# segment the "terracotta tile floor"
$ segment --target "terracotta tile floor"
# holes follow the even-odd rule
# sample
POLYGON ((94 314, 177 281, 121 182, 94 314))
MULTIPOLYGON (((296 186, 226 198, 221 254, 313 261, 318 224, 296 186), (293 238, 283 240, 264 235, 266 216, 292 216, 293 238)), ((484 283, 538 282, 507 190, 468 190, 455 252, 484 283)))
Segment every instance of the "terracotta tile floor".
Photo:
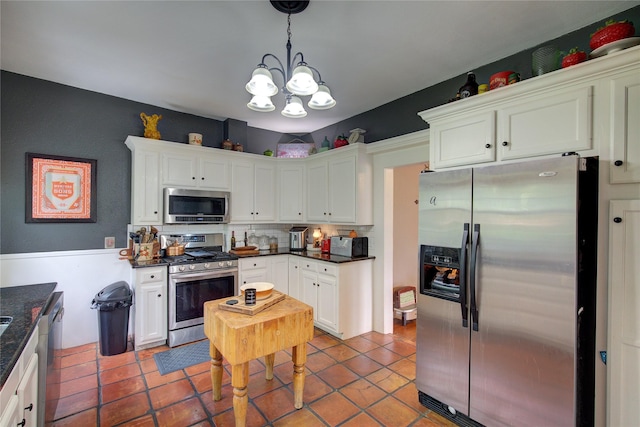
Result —
MULTIPOLYGON (((308 345, 303 409, 297 410, 293 407, 292 368, 289 352, 281 352, 276 355, 273 380, 265 381, 263 361, 255 360, 250 363, 249 401, 246 426, 305 426, 359 426, 454 426, 450 422, 419 404, 415 384, 415 321, 403 327, 397 320, 392 336, 373 332, 342 341, 316 328, 315 337, 308 345)), ((229 366, 225 363, 221 401, 213 402, 208 361, 161 377, 153 358, 154 353, 167 350, 167 346, 106 357, 100 355, 97 342, 64 350, 60 400, 56 412, 54 426, 234 426, 229 366)))

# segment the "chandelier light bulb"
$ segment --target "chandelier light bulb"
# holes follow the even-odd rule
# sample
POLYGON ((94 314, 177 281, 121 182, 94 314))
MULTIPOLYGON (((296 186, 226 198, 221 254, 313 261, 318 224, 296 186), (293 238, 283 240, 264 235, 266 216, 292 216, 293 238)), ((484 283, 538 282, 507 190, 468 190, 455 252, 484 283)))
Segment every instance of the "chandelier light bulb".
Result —
POLYGON ((287 98, 287 103, 281 114, 286 117, 291 118, 300 118, 304 117, 308 114, 304 109, 301 99, 296 96, 291 96, 287 98))
POLYGON ((317 92, 313 94, 308 104, 309 107, 316 110, 322 110, 329 109, 335 106, 336 102, 331 95, 330 91, 328 87, 322 83, 320 83, 317 92))
POLYGON ((287 82, 286 86, 289 91, 297 95, 305 96, 314 94, 318 89, 318 84, 314 81, 312 70, 301 62, 294 70, 292 74, 291 79, 287 82))
POLYGON ((266 67, 258 67, 253 71, 251 80, 246 84, 246 90, 253 95, 266 96, 272 96, 278 93, 278 87, 274 84, 271 73, 266 67))
POLYGON ((267 96, 255 95, 247 105, 247 107, 254 111, 263 112, 267 112, 274 111, 275 107, 271 100, 271 98, 267 96))

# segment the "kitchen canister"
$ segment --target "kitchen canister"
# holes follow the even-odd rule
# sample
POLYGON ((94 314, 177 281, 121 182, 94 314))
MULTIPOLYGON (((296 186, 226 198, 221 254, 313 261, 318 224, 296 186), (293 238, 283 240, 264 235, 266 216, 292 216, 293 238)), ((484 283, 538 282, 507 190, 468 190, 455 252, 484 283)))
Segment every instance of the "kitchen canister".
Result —
POLYGON ((561 64, 562 53, 553 45, 546 45, 548 46, 543 46, 535 50, 532 54, 532 72, 533 76, 538 76, 559 69, 561 64))

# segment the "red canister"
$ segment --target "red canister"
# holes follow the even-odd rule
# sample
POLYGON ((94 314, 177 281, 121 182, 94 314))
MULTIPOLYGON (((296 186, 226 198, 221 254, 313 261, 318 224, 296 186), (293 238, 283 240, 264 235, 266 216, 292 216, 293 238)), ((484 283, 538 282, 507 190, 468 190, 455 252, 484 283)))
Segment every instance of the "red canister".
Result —
POLYGON ((509 76, 515 72, 512 71, 505 71, 494 74, 490 77, 489 88, 491 90, 507 85, 509 80, 509 76))
POLYGON ((321 243, 321 253, 329 253, 330 251, 330 239, 323 239, 321 243))

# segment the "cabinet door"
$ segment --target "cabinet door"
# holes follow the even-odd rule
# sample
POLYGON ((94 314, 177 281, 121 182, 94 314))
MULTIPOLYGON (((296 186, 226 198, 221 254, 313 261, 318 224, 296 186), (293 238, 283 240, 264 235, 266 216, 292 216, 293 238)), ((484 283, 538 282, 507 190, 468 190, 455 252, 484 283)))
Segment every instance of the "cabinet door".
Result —
POLYGON ((132 211, 131 220, 133 224, 141 224, 158 225, 162 224, 162 188, 160 184, 160 154, 156 152, 136 149, 132 155, 132 195, 131 199, 132 211))
POLYGON ((288 294, 295 299, 302 300, 300 285, 301 278, 300 261, 293 257, 289 257, 288 266, 288 294))
POLYGON ((317 287, 317 273, 309 271, 303 270, 301 276, 301 287, 302 293, 301 298, 303 302, 309 305, 313 308, 314 316, 314 320, 317 320, 318 316, 317 309, 317 300, 318 296, 317 287))
POLYGON ((240 285, 251 283, 268 281, 269 277, 269 264, 267 258, 269 257, 251 257, 253 258, 239 259, 239 281, 240 285))
POLYGON ((231 221, 252 221, 254 217, 254 167, 253 163, 235 162, 232 165, 232 193, 230 202, 231 204, 231 221))
POLYGON ((19 401, 18 406, 19 410, 22 410, 22 419, 25 421, 24 426, 37 426, 38 402, 38 356, 35 352, 30 358, 24 373, 17 390, 17 393, 19 401))
POLYGON ((227 159, 204 157, 199 159, 199 179, 198 184, 199 188, 224 191, 230 191, 230 179, 229 162, 227 159))
POLYGON ((0 427, 17 427, 22 420, 22 414, 21 409, 19 406, 19 400, 18 396, 14 394, 10 397, 6 406, 0 409, 1 410, 0 417, 0 427))
POLYGON ((167 305, 168 301, 167 288, 167 284, 163 282, 142 284, 136 287, 136 341, 137 345, 159 341, 167 339, 168 311, 167 305))
POLYGON ((330 276, 322 274, 318 274, 317 279, 317 314, 316 319, 318 324, 335 332, 340 332, 338 329, 338 303, 337 280, 334 276, 330 276))
POLYGON ((565 152, 587 150, 592 149, 592 87, 588 86, 559 93, 555 92, 551 95, 545 95, 526 100, 521 100, 507 107, 501 109, 498 116, 499 134, 499 145, 500 159, 514 159, 551 154, 559 154, 565 152))
POLYGON ((288 164, 280 164, 278 168, 278 187, 280 195, 279 200, 279 220, 297 223, 303 222, 305 218, 303 214, 304 206, 304 170, 302 165, 288 164))
POLYGON ((306 196, 307 202, 307 220, 311 222, 328 222, 329 218, 328 213, 328 170, 326 161, 308 163, 307 168, 307 192, 306 196))
POLYGON ((254 177, 254 220, 262 222, 269 221, 271 222, 276 220, 276 194, 275 179, 276 177, 274 164, 265 164, 259 163, 255 165, 254 177))
POLYGON ((610 205, 609 302, 609 316, 607 361, 609 380, 609 388, 607 396, 607 406, 608 426, 640 426, 640 380, 640 307, 640 225, 640 200, 613 200, 610 205))
POLYGON ((289 284, 288 255, 279 255, 277 256, 269 256, 270 265, 269 272, 269 281, 275 284, 275 289, 285 294, 289 294, 289 284))
POLYGON ((636 183, 640 181, 640 72, 636 69, 629 75, 611 80, 611 128, 612 164, 610 168, 610 183, 636 183))
POLYGON ((337 159, 329 162, 329 190, 328 194, 329 200, 329 221, 336 223, 355 223, 356 215, 357 186, 356 173, 356 159, 354 155, 349 157, 337 159))
POLYGON ((163 153, 162 169, 163 183, 166 186, 193 187, 197 187, 197 161, 195 156, 191 154, 184 154, 169 152, 171 153, 163 153))
POLYGON ((495 161, 495 111, 489 111, 476 114, 470 114, 454 118, 455 119, 430 124, 431 163, 432 169, 463 165, 467 165, 495 161))

